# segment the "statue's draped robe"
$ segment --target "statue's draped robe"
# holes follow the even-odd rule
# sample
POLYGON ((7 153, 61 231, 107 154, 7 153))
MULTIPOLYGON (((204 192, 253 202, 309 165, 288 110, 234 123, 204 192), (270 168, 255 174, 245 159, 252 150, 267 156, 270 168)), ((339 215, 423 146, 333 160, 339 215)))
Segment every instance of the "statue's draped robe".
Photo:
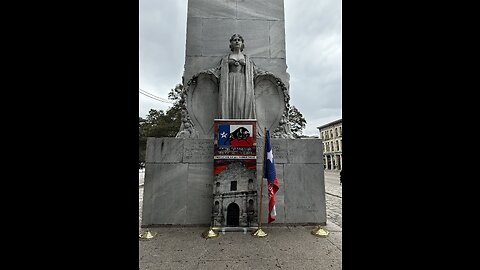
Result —
POLYGON ((254 71, 255 67, 253 63, 247 55, 245 55, 245 63, 242 72, 229 72, 229 55, 227 55, 222 58, 220 65, 220 80, 218 106, 218 117, 221 119, 256 119, 255 108, 254 83, 254 71))

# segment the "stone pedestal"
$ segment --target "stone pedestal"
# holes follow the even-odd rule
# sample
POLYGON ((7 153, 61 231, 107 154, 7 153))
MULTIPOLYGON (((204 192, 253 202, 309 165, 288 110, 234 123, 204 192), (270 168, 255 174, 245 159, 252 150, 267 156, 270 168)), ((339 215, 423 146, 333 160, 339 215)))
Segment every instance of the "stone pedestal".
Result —
MULTIPOLYGON (((144 227, 159 225, 211 225, 214 175, 213 174, 213 139, 148 138, 145 174, 142 225, 144 227)), ((326 224, 325 184, 322 157, 322 144, 320 139, 271 139, 277 175, 280 189, 276 194, 276 203, 277 217, 273 224, 326 224)), ((262 168, 264 145, 264 138, 257 138, 257 190, 260 190, 262 178, 262 168)), ((266 179, 263 188, 262 224, 267 224, 268 206, 267 188, 266 179)))

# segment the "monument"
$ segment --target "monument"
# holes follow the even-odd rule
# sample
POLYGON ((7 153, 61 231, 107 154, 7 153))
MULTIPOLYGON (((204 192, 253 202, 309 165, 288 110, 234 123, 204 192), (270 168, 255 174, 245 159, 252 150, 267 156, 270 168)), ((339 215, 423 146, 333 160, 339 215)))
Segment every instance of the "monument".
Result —
POLYGON ((256 192, 261 189, 265 129, 270 131, 276 171, 280 188, 276 196, 277 224, 326 224, 325 190, 323 173, 322 142, 318 139, 295 139, 288 124, 289 94, 289 76, 286 70, 284 4, 283 0, 188 0, 186 51, 182 90, 180 102, 182 109, 182 124, 176 138, 148 138, 147 145, 142 223, 143 227, 162 225, 205 225, 225 227, 246 227, 257 226, 258 222, 266 223, 267 215, 258 216, 258 203, 262 201, 262 209, 267 209, 267 192, 256 192), (258 199, 258 193, 263 194, 263 200, 258 199))

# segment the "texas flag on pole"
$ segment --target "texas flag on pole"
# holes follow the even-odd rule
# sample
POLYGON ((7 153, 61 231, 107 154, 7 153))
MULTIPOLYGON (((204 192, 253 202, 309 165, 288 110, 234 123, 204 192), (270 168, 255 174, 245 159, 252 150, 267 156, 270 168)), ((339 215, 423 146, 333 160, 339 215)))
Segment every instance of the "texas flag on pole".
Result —
POLYGON ((268 182, 269 211, 268 222, 269 224, 276 219, 275 199, 275 195, 279 188, 278 185, 278 180, 276 174, 274 163, 273 153, 270 142, 270 137, 268 129, 265 136, 266 144, 265 142, 264 165, 264 175, 268 182))

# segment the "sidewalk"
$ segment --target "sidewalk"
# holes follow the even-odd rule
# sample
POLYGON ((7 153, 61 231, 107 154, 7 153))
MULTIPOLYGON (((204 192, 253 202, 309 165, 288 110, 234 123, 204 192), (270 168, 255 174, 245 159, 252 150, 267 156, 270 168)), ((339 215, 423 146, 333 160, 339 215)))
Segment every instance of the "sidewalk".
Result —
POLYGON ((219 233, 220 237, 208 239, 202 238, 202 233, 206 231, 209 227, 183 227, 179 226, 147 228, 140 228, 141 221, 143 194, 143 173, 139 173, 139 233, 147 230, 158 235, 148 240, 139 240, 139 270, 155 269, 238 269, 342 269, 342 228, 327 220, 327 226, 323 227, 330 233, 327 237, 318 237, 311 234, 314 226, 269 226, 265 224, 261 227, 268 235, 263 238, 252 237, 250 232, 231 232, 219 233))
POLYGON ((238 232, 227 232, 216 238, 205 239, 200 235, 209 227, 172 227, 150 228, 149 231, 158 233, 154 238, 147 240, 139 240, 139 269, 203 269, 207 270, 216 269, 324 269, 342 269, 342 229, 331 222, 325 228, 330 234, 326 237, 317 237, 311 234, 312 226, 296 226, 274 227, 263 226, 263 230, 269 235, 263 238, 255 238, 248 233, 238 232))

